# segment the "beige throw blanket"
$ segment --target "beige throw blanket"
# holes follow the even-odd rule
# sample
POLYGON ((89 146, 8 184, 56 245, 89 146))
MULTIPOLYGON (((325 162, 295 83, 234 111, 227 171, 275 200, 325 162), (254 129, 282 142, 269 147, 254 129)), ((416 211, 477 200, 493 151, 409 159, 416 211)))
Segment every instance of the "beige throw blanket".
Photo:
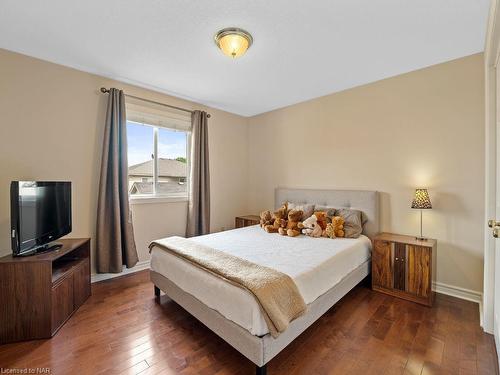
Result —
POLYGON ((222 278, 231 283, 252 293, 259 305, 262 311, 271 335, 275 338, 288 327, 290 322, 304 313, 306 309, 306 305, 296 285, 290 276, 276 270, 263 266, 255 264, 251 262, 181 237, 171 237, 151 242, 149 246, 150 250, 155 246, 184 259, 196 266, 210 272, 216 276, 222 278))

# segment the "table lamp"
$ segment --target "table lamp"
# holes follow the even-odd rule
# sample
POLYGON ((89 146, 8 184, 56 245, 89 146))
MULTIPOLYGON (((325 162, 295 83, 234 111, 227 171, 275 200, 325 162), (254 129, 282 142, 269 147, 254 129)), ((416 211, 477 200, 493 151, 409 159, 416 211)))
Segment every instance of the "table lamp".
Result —
POLYGON ((425 241, 428 238, 424 238, 422 234, 422 209, 432 209, 432 205, 430 199, 427 189, 419 188, 415 190, 415 194, 414 198, 412 202, 411 208, 416 209, 420 209, 420 237, 416 237, 417 240, 425 241))

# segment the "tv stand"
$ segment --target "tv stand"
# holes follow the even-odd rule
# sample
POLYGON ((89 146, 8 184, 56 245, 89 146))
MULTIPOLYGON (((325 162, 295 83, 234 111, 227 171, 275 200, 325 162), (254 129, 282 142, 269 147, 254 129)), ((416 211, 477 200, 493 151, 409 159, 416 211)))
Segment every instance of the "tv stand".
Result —
POLYGON ((60 244, 48 244, 61 247, 45 251, 29 256, 15 257, 11 255, 0 258, 0 344, 16 341, 49 338, 53 336, 85 301, 91 295, 90 276, 90 238, 81 239, 66 239, 60 240, 60 244))

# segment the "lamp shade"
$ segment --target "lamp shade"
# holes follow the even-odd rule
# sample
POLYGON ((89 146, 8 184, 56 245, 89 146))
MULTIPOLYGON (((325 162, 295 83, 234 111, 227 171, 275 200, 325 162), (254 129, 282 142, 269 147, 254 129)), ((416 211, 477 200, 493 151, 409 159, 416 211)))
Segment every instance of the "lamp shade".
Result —
POLYGON ((221 30, 216 34, 214 38, 216 44, 225 55, 235 58, 242 56, 253 43, 253 39, 251 35, 246 31, 242 29, 238 28, 228 28, 221 30))
POLYGON ((427 189, 416 189, 414 198, 412 202, 411 208, 416 209, 432 209, 432 205, 430 199, 427 189))

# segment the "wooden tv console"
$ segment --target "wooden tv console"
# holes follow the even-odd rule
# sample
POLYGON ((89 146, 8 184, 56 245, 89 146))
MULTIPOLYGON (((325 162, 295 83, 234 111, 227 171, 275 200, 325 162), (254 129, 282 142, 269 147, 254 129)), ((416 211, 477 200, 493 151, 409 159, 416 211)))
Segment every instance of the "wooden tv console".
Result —
POLYGON ((25 257, 14 257, 10 255, 0 258, 0 344, 17 341, 46 338, 51 338, 69 318, 86 300, 91 295, 90 276, 90 238, 66 239, 58 240, 63 246, 56 250, 25 257))

